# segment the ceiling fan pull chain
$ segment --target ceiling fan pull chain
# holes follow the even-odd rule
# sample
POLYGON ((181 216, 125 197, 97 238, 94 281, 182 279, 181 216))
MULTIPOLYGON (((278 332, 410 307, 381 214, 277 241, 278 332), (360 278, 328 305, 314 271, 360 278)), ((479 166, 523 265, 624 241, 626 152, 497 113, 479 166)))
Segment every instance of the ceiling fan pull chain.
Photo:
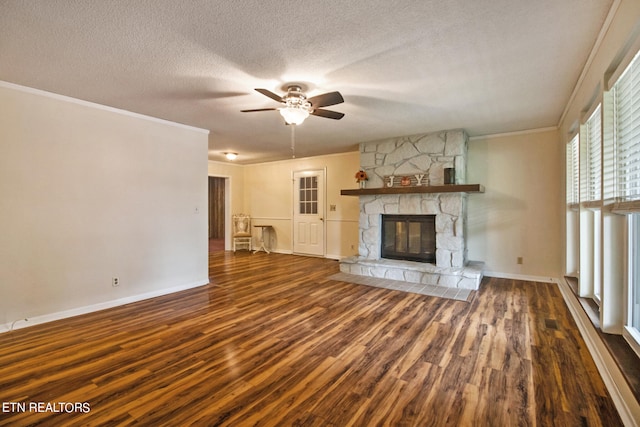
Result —
POLYGON ((292 124, 290 125, 291 129, 291 142, 292 158, 295 158, 295 124, 292 124))

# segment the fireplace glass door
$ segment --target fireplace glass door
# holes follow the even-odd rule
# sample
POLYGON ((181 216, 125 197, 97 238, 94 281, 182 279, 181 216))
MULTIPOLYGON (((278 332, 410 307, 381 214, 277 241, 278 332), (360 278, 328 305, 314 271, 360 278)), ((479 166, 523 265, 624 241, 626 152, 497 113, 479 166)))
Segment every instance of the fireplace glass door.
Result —
POLYGON ((435 215, 383 215, 382 220, 383 225, 382 230, 382 245, 381 256, 384 258, 428 262, 435 262, 436 243, 435 232, 435 215))

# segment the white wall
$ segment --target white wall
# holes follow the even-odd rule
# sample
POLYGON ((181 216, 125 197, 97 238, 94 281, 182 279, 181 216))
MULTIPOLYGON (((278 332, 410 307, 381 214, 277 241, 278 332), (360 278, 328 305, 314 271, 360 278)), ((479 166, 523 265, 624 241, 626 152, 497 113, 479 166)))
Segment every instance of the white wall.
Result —
POLYGON ((208 283, 207 234, 207 132, 200 130, 2 83, 0 87, 0 233, 2 241, 0 248, 0 325, 7 325, 24 318, 49 319, 184 288, 208 283), (120 287, 112 287, 112 276, 120 278, 120 287))
POLYGON ((468 205, 467 244, 469 260, 485 261, 486 275, 509 276, 536 276, 547 279, 561 277, 563 272, 563 246, 564 236, 562 225, 564 210, 564 178, 563 174, 564 148, 556 130, 494 136, 473 139, 469 142, 467 166, 467 182, 485 185, 485 194, 469 194, 468 205), (523 257, 523 264, 517 264, 517 257, 523 257))

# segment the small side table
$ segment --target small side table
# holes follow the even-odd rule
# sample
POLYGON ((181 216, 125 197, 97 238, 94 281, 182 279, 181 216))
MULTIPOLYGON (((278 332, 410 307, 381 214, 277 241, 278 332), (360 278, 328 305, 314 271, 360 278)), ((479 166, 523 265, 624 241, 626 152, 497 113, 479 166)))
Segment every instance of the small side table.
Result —
POLYGON ((261 228, 261 232, 258 249, 257 249, 253 252, 256 253, 262 250, 268 254, 270 253, 270 251, 266 244, 264 243, 269 240, 265 240, 266 237, 270 237, 270 235, 272 227, 271 225, 254 225, 254 227, 259 228, 261 228))

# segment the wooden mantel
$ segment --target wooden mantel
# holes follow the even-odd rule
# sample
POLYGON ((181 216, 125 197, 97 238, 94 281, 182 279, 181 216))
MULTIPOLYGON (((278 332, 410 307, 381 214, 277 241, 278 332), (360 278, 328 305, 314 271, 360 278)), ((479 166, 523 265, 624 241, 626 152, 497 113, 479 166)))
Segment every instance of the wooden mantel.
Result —
POLYGON ((479 184, 448 184, 450 185, 430 186, 391 187, 375 188, 349 189, 341 189, 341 195, 348 196, 374 195, 387 194, 399 194, 422 193, 451 193, 455 192, 474 193, 484 193, 484 187, 479 184))

